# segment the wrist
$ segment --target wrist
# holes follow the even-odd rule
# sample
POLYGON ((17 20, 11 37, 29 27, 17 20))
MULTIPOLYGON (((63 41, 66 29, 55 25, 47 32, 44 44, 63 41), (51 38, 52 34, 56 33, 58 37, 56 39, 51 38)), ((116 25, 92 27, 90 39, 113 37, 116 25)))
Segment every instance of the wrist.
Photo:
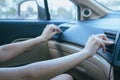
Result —
POLYGON ((39 43, 42 42, 47 41, 44 37, 40 36, 39 36, 35 38, 35 41, 39 43))
POLYGON ((40 41, 47 41, 47 39, 46 38, 42 36, 38 36, 37 39, 40 41))
POLYGON ((92 57, 93 54, 91 53, 92 52, 86 49, 84 49, 82 50, 87 57, 92 57))

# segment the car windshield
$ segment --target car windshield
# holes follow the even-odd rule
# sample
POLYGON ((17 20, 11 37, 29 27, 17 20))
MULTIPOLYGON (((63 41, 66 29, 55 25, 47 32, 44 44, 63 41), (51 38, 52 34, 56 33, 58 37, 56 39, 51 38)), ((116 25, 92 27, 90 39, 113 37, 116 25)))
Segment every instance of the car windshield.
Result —
POLYGON ((115 11, 120 11, 120 0, 95 0, 98 2, 109 9, 115 11))

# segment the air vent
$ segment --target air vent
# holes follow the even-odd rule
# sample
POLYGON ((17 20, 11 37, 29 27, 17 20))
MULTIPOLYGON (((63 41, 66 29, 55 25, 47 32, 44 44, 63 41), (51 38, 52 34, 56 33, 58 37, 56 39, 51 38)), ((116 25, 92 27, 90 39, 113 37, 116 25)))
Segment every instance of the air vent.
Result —
MULTIPOLYGON (((112 40, 114 43, 116 38, 117 32, 110 31, 106 31, 104 32, 108 39, 112 40)), ((110 45, 106 45, 106 49, 107 53, 112 54, 114 49, 114 44, 110 45)))

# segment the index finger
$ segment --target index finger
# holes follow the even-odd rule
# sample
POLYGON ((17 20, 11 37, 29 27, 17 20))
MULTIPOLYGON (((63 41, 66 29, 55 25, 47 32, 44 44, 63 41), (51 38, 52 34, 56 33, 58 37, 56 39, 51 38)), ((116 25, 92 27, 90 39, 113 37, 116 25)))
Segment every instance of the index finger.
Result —
POLYGON ((104 43, 107 44, 114 44, 114 42, 110 40, 108 41, 103 40, 104 43))
POLYGON ((96 36, 104 40, 109 41, 109 40, 106 36, 105 34, 97 34, 96 36))

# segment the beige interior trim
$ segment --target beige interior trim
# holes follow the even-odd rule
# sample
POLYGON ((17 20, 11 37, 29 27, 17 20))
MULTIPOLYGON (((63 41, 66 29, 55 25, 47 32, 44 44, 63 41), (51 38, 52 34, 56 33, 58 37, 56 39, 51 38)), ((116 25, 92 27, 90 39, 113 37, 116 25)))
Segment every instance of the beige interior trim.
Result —
MULTIPOLYGON (((19 66, 31 63, 35 62, 40 61, 51 59, 51 57, 49 53, 48 46, 48 42, 46 41, 47 42, 42 42, 42 43, 35 45, 37 46, 31 47, 28 49, 27 49, 23 52, 10 60, 2 63, 0 63, 0 67, 4 67, 15 66, 19 66)), ((32 38, 18 38, 20 39, 16 39, 11 42, 13 43, 23 41, 30 39, 32 38)))
POLYGON ((110 80, 114 80, 114 76, 113 73, 114 75, 113 67, 112 67, 110 75, 110 80))
MULTIPOLYGON (((94 56, 86 60, 85 60, 79 64, 78 65, 76 68, 77 69, 90 76, 96 79, 97 80, 108 80, 109 73, 110 67, 110 65, 104 58, 97 54, 94 55, 94 56)), ((54 41, 50 40, 52 41, 48 41, 48 43, 49 51, 53 58, 61 57, 62 56, 69 55, 76 52, 80 51, 84 48, 83 47, 68 43, 62 43, 54 41)), ((113 72, 111 72, 111 76, 113 76, 113 72)), ((112 78, 114 77, 111 77, 111 80, 113 80, 112 78)))
POLYGON ((108 10, 104 7, 95 1, 93 0, 70 0, 73 2, 77 4, 80 8, 80 19, 82 20, 91 19, 95 19, 100 18, 106 15, 109 11, 110 10, 108 10), (87 8, 91 10, 92 12, 91 16, 87 18, 82 15, 82 11, 86 8, 87 8))

